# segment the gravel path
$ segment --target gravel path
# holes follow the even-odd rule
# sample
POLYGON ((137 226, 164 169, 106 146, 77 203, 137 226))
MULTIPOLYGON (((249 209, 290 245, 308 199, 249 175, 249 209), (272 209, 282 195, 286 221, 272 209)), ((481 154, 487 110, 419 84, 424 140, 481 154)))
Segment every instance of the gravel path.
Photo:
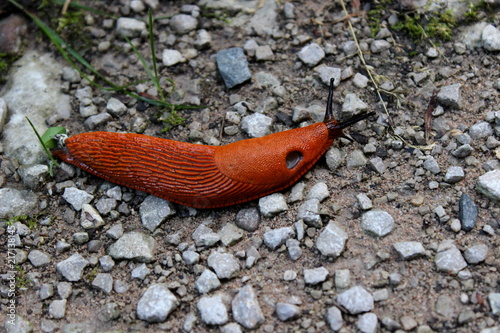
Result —
MULTIPOLYGON (((109 16, 87 12, 61 32, 97 70, 118 85, 132 84, 129 89, 143 96, 160 96, 124 35, 151 64, 146 12, 150 7, 156 20, 153 29, 161 86, 167 92, 176 85, 167 102, 200 107, 177 112, 186 122, 163 132, 171 113, 121 93, 101 90, 72 68, 23 13, 1 4, 0 15, 0 52, 20 55, 0 85, 0 199, 1 293, 0 331, 11 332, 310 332, 500 332, 500 207, 500 18, 497 1, 489 1, 483 8, 426 6, 401 1, 388 6, 348 3, 351 22, 369 71, 363 64, 341 5, 326 1, 220 0, 181 1, 130 0, 109 2, 81 1, 86 5, 113 14, 109 16), (52 126, 65 126, 70 135, 93 131, 130 132, 207 145, 220 145, 312 124, 324 118, 329 81, 333 78, 336 119, 344 119, 364 111, 376 111, 376 115, 344 131, 350 138, 338 138, 316 165, 291 188, 246 203, 219 209, 193 209, 102 180, 65 163, 50 177, 48 161, 24 117, 29 117, 40 132, 52 126), (404 26, 419 11, 424 29, 451 13, 457 18, 449 41, 412 40, 404 26), (379 100, 370 73, 382 93, 388 114, 379 100), (476 22, 465 21, 475 12, 476 22)), ((43 9, 36 12, 45 20, 43 9)))

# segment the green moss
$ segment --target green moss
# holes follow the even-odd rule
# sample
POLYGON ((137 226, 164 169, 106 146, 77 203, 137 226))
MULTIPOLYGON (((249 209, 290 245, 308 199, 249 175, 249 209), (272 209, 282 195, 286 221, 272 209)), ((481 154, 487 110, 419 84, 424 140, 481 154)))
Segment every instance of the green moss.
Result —
POLYGON ((379 1, 375 1, 372 9, 368 11, 367 16, 368 25, 369 25, 371 33, 371 37, 375 37, 377 33, 381 30, 382 26, 381 27, 380 22, 384 19, 385 11, 388 8, 392 5, 393 0, 383 0, 379 1))
POLYGON ((7 74, 11 66, 20 56, 18 55, 4 53, 0 53, 0 83, 4 83, 6 80, 7 74))
POLYGON ((9 218, 5 221, 7 226, 11 226, 15 224, 16 222, 20 222, 26 225, 31 229, 35 229, 37 226, 38 219, 38 215, 31 216, 27 215, 21 215, 9 218))
POLYGON ((186 120, 180 116, 178 114, 176 110, 172 110, 170 111, 165 111, 158 119, 163 122, 164 126, 164 127, 161 132, 166 132, 176 126, 182 125, 184 124, 186 120))
POLYGON ((456 22, 452 14, 451 10, 447 10, 437 16, 433 15, 429 16, 422 16, 418 14, 405 14, 402 20, 399 21, 393 28, 408 34, 413 40, 422 40, 428 37, 438 39, 443 41, 447 41, 451 40, 452 34, 452 29, 456 26, 456 22))
POLYGON ((393 29, 407 33, 412 39, 417 40, 421 40, 425 38, 426 34, 424 28, 420 24, 420 15, 418 14, 411 15, 405 14, 403 20, 401 20, 393 26, 393 29))

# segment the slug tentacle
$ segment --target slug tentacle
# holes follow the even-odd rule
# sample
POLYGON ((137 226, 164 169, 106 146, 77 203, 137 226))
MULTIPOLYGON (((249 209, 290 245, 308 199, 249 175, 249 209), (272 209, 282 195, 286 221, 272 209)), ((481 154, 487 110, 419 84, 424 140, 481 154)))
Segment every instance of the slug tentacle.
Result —
POLYGON ((337 122, 333 117, 332 107, 333 101, 333 81, 331 81, 326 113, 324 122, 317 123, 306 127, 275 133, 264 137, 244 140, 218 147, 187 143, 135 134, 126 134, 102 132, 85 133, 69 137, 65 141, 65 146, 51 151, 53 155, 90 173, 115 183, 150 193, 173 202, 198 208, 217 208, 245 202, 282 190, 292 185, 312 167, 331 145, 334 139, 342 134, 342 129, 371 115, 367 114, 357 115, 344 122, 337 122))

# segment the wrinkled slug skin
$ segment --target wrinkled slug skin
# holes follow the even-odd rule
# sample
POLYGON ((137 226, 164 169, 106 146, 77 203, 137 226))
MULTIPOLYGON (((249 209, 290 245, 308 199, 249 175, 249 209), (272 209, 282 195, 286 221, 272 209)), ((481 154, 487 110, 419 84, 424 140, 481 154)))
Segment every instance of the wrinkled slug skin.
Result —
POLYGON ((65 148, 52 150, 53 155, 90 173, 117 184, 144 191, 173 202, 197 208, 211 208, 222 207, 249 201, 283 189, 291 185, 310 169, 329 147, 336 136, 342 132, 332 134, 324 123, 318 123, 305 127, 276 133, 260 138, 247 139, 219 147, 193 144, 135 134, 125 134, 102 132, 85 133, 68 137, 65 148), (289 159, 294 161, 287 165, 287 156, 292 153, 289 159))

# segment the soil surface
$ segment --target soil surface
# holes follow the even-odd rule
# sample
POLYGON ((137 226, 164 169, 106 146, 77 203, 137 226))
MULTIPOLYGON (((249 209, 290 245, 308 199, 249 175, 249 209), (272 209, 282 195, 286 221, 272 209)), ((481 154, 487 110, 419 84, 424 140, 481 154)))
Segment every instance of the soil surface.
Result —
MULTIPOLYGON (((459 19, 448 42, 428 37, 417 41, 388 23, 395 13, 415 13, 416 9, 401 9, 402 3, 380 8, 373 4, 348 4, 349 19, 338 3, 306 0, 293 2, 293 16, 285 13, 285 4, 279 1, 268 12, 277 14, 256 24, 271 25, 273 31, 257 33, 251 22, 266 1, 233 1, 250 8, 209 8, 215 1, 205 1, 199 4, 180 1, 161 1, 153 11, 153 17, 164 17, 153 24, 154 40, 162 87, 169 92, 171 79, 177 86, 166 102, 200 107, 176 112, 186 121, 164 132, 165 124, 156 117, 164 111, 119 92, 105 91, 90 85, 98 112, 106 111, 106 102, 113 96, 127 106, 126 112, 96 126, 93 131, 134 132, 186 142, 222 145, 250 138, 239 123, 228 120, 227 112, 238 113, 238 101, 248 107, 238 115, 242 118, 260 110, 274 121, 269 131, 278 132, 314 123, 306 108, 315 105, 324 111, 329 87, 318 77, 318 66, 340 68, 346 76, 334 90, 336 116, 345 116, 342 106, 347 94, 356 94, 376 115, 344 131, 351 139, 339 138, 332 144, 341 154, 341 165, 335 169, 323 158, 301 179, 306 193, 316 183, 326 183, 330 195, 320 203, 321 226, 305 226, 305 235, 299 239, 302 255, 293 261, 285 243, 273 250, 262 243, 265 233, 272 229, 296 226, 298 211, 305 201, 305 195, 272 218, 261 215, 257 230, 243 232, 234 245, 196 246, 192 234, 202 223, 217 233, 227 224, 234 224, 239 211, 250 208, 264 209, 258 199, 226 208, 190 210, 173 204, 177 212, 152 232, 141 224, 140 206, 147 194, 121 186, 129 200, 119 200, 116 208, 102 215, 104 226, 86 231, 80 224, 80 214, 62 196, 63 190, 56 185, 69 181, 93 195, 92 207, 115 185, 74 168, 74 176, 58 168, 38 190, 32 190, 47 206, 35 208, 39 224, 21 238, 26 254, 35 249, 51 255, 51 263, 37 268, 27 259, 18 264, 23 280, 17 284, 17 313, 31 323, 34 332, 172 331, 211 332, 222 331, 224 325, 208 325, 196 306, 202 296, 195 285, 211 253, 220 249, 236 257, 241 267, 235 277, 221 280, 221 286, 207 295, 221 295, 228 312, 228 323, 235 323, 230 304, 242 286, 252 286, 265 319, 255 332, 325 332, 331 330, 327 310, 334 305, 342 310, 344 333, 357 331, 361 314, 352 314, 338 302, 337 296, 351 286, 362 286, 376 298, 372 312, 378 317, 378 331, 475 332, 498 325, 499 315, 489 298, 500 291, 499 206, 476 190, 477 179, 489 170, 484 164, 500 156, 493 141, 500 140, 492 112, 500 111, 499 52, 468 46, 463 36, 476 24, 459 19), (132 278, 131 271, 142 263, 113 258, 115 265, 109 272, 105 272, 99 262, 115 241, 106 232, 120 223, 125 232, 138 231, 155 238, 154 260, 145 265, 152 271, 144 278, 132 278), (245 50, 252 79, 228 90, 217 68, 215 53, 231 47, 244 47, 251 39, 261 46, 269 46, 273 54, 269 59, 259 59, 250 48, 245 50), (156 283, 166 283, 180 304, 159 324, 137 318, 138 303, 147 288, 156 283), (440 244, 451 239, 462 254, 475 244, 485 244, 489 251, 480 263, 470 263, 459 273, 439 270, 435 260, 440 244), (65 280, 55 266, 77 252, 90 262, 79 281, 71 282, 72 293, 59 320, 49 308, 59 298, 58 285, 65 280), (371 199, 373 209, 386 211, 396 223, 390 234, 376 238, 361 227, 363 211, 357 196, 363 193, 371 199), (331 219, 349 235, 341 256, 328 258, 319 252, 315 241, 331 219), (346 54, 345 43, 353 40, 347 19, 351 20, 366 62, 378 84, 391 89, 382 93, 390 114, 385 113, 372 82, 358 83, 356 73, 370 77, 358 54, 346 54), (425 116, 434 91, 459 83, 460 105, 454 106, 440 99, 431 118, 434 124, 425 141, 425 116), (473 125, 485 121, 495 130, 485 136, 470 139, 471 154, 458 158, 452 154, 473 125), (468 194, 479 210, 473 229, 464 232, 458 221, 461 195, 468 194), (96 289, 92 281, 98 273, 109 273, 115 281, 122 281, 129 287, 126 293, 96 289), (183 10, 198 20, 195 30, 185 33, 174 32, 169 19, 183 10), (411 241, 421 243, 425 251, 410 261, 394 251, 394 243, 411 241), (309 66, 297 56, 302 49, 315 42, 326 52, 317 64, 309 66), (295 304, 300 310, 296 318, 282 322, 275 313, 278 302, 295 304), (323 281, 312 286, 304 281, 304 269, 325 267, 330 275, 323 281), (161 63, 164 49, 176 49, 189 59, 169 67, 161 63), (376 37, 370 29, 369 10, 379 9, 379 25, 388 29, 388 36, 376 37), (465 175, 457 184, 444 181, 449 166, 460 166, 465 175), (88 242, 75 243, 75 233, 84 232, 101 245, 91 253, 88 242), (282 92, 256 78, 257 73, 268 73, 278 79, 282 92), (198 30, 205 29, 212 38, 208 46, 196 46, 195 40, 198 30), (256 247, 261 257, 250 267, 245 266, 249 247, 256 247), (187 248, 199 254, 199 261, 189 266, 182 256, 187 248), (423 164, 432 155, 441 169, 435 174, 423 164), (340 270, 349 270, 350 279, 344 288, 336 277, 340 270), (55 291, 48 299, 40 300, 42 285, 52 285, 55 291), (373 52, 373 40, 384 40, 390 45, 386 50, 373 52), (102 313, 114 303, 119 313, 111 319, 102 313), (386 169, 378 173, 370 161, 375 158, 381 159, 386 169), (63 252, 55 250, 60 239, 71 245, 63 252), (180 8, 187 4, 200 5, 198 12, 180 8), (305 115, 302 121, 292 121, 300 109, 305 115), (49 215, 53 219, 49 226, 39 223, 49 215), (295 271, 296 277, 288 281, 283 276, 295 271), (167 236, 177 234, 178 243, 167 236)), ((124 39, 116 35, 116 17, 148 18, 146 10, 133 11, 130 1, 82 2, 89 6, 113 14, 113 18, 85 11, 77 29, 65 28, 61 32, 95 68, 118 84, 131 84, 132 91, 159 96, 139 59, 124 39)), ((89 85, 87 80, 69 83, 63 79, 73 107, 70 117, 53 124, 67 128, 70 135, 89 131, 74 92, 89 85)), ((50 53, 66 67, 67 63, 31 21, 27 33, 37 38, 24 41, 27 49, 50 53)), ((151 65, 147 30, 130 40, 151 65)), ((4 175, 2 188, 26 189, 17 175, 4 175)), ((494 6, 487 15, 479 10, 479 19, 497 26, 499 17, 494 6)), ((7 319, 7 296, 2 293, 2 317, 7 319)), ((6 246, 6 226, 4 222, 1 246, 6 246)), ((291 188, 280 192, 288 200, 291 188)), ((11 158, 2 155, 4 165, 11 158)))

